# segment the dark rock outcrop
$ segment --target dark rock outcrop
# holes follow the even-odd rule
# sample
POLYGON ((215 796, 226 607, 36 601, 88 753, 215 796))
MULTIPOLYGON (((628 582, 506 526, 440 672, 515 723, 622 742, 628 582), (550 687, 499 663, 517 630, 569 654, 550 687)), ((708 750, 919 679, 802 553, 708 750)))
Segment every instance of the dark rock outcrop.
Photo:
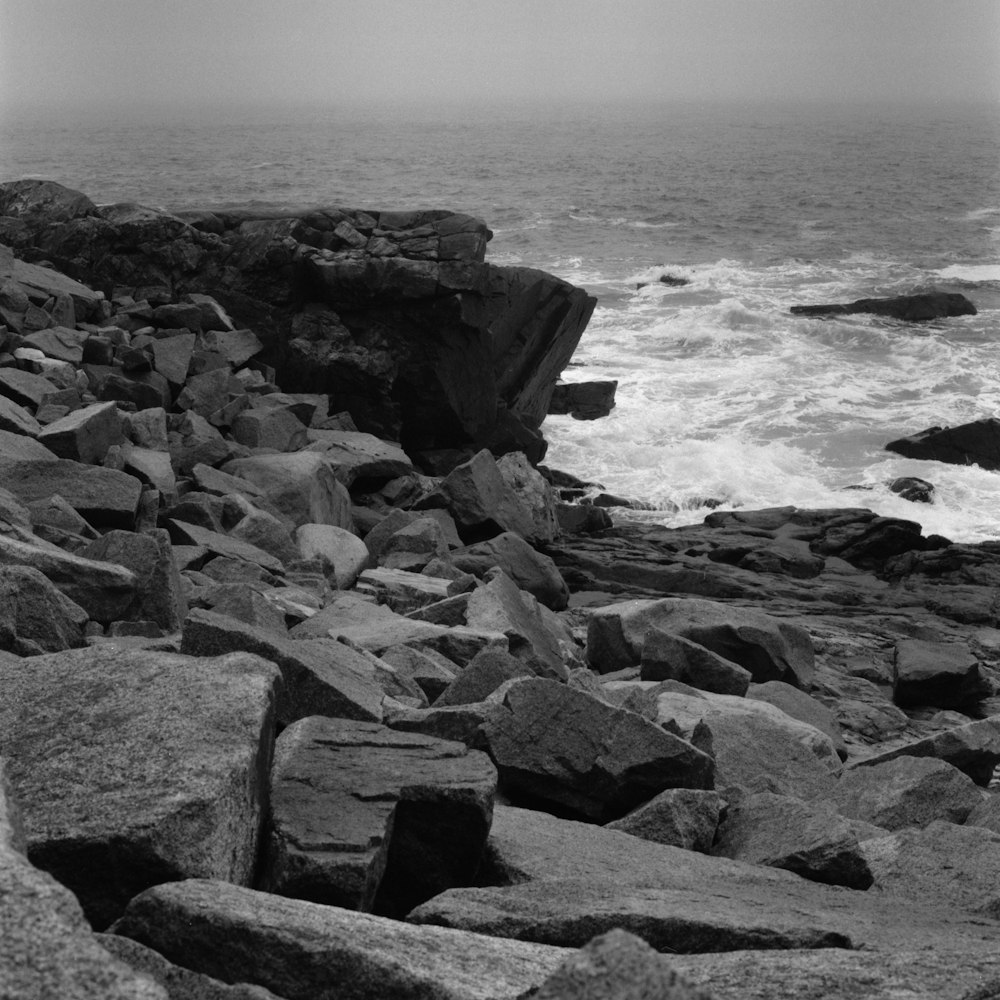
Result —
POLYGON ((891 441, 885 445, 886 450, 911 458, 960 465, 977 465, 988 470, 1000 470, 1000 420, 990 417, 951 427, 932 427, 913 435, 891 441))
POLYGON ((850 303, 819 305, 806 305, 792 306, 790 311, 794 314, 812 317, 864 313, 874 314, 909 321, 923 321, 953 316, 974 315, 978 312, 973 303, 960 293, 931 292, 927 293, 884 298, 861 299, 850 303))

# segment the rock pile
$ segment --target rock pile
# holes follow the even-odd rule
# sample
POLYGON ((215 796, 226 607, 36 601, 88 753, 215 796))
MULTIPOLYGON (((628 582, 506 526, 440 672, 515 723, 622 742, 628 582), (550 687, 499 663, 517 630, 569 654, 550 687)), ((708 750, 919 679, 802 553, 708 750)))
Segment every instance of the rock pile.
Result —
MULTIPOLYGON (((479 253, 484 235, 448 213, 311 214, 290 222, 103 210, 49 187, 0 185, 1 231, 20 248, 3 256, 0 338, 0 992, 6 998, 311 998, 842 997, 992 997, 1000 986, 1000 807, 991 780, 1000 756, 1000 550, 923 537, 918 525, 861 510, 717 512, 690 529, 613 527, 601 508, 573 504, 580 491, 518 450, 422 449, 359 429, 353 402, 369 389, 296 381, 296 367, 267 361, 291 327, 237 323, 235 288, 279 286, 291 238, 297 264, 344 307, 354 337, 366 322, 402 323, 418 253, 479 253), (28 257, 38 233, 76 259, 131 281, 154 260, 176 282, 172 293, 106 295, 28 257), (183 253, 230 240, 221 297, 179 288, 197 269, 183 253), (357 281, 389 261, 400 296, 357 281), (109 243, 115 234, 174 234, 159 244, 109 243)), ((506 353, 531 321, 524 301, 507 299, 495 330, 506 353)), ((523 415, 543 376, 524 366, 503 390, 523 415)), ((327 358, 357 358, 355 341, 324 339, 327 358)))

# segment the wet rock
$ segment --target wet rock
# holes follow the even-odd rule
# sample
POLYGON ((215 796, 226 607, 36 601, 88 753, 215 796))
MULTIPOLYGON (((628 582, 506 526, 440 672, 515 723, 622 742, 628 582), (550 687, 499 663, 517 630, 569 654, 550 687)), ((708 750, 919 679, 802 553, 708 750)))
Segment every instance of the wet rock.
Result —
POLYGON ((932 503, 935 490, 934 485, 922 479, 915 477, 901 477, 893 480, 888 484, 890 491, 911 502, 932 503))
POLYGON ((0 751, 8 760, 12 785, 23 805, 29 859, 74 891, 92 923, 101 928, 117 917, 131 896, 157 882, 206 874, 246 884, 252 881, 273 735, 277 671, 271 664, 252 656, 233 656, 207 661, 167 653, 115 651, 92 648, 32 658, 30 670, 0 663, 0 675, 6 696, 0 708, 0 751))
POLYGON ((934 426, 911 436, 892 441, 885 445, 886 450, 911 458, 965 465, 974 464, 989 470, 1000 470, 1000 420, 990 417, 951 427, 934 426))
POLYGON ((444 889, 471 882, 475 876, 491 822, 496 771, 485 754, 468 750, 462 744, 397 732, 375 724, 312 717, 295 722, 277 740, 272 781, 272 826, 261 887, 272 892, 342 907, 399 915, 444 889))
POLYGON ((975 315, 977 311, 973 303, 959 293, 932 292, 878 299, 862 299, 846 304, 792 306, 790 311, 794 314, 808 316, 821 316, 869 313, 914 322, 954 316, 975 315))
POLYGON ((555 386, 549 404, 548 414, 553 415, 568 414, 577 420, 594 420, 608 415, 615 406, 615 396, 618 385, 618 380, 605 380, 574 383, 560 383, 555 386))

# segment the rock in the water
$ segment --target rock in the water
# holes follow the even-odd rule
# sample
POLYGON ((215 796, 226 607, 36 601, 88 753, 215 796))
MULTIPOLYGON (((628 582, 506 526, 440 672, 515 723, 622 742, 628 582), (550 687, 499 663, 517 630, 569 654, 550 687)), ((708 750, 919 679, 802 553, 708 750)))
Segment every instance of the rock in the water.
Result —
POLYGON ((691 745, 633 713, 611 707, 593 697, 552 680, 533 678, 511 681, 497 696, 497 708, 483 728, 489 751, 499 770, 504 792, 599 821, 614 819, 669 787, 711 788, 713 773, 712 759, 691 745))
POLYGON ((91 922, 100 929, 118 917, 130 898, 151 884, 194 876, 211 876, 247 884, 253 879, 271 752, 278 673, 274 666, 254 656, 241 655, 205 660, 165 653, 90 648, 33 658, 25 666, 0 664, 0 679, 5 695, 0 707, 0 750, 8 761, 11 781, 23 806, 29 858, 75 892, 91 922))
POLYGON ((381 917, 254 891, 222 882, 191 880, 155 887, 133 900, 115 931, 153 948, 167 959, 226 982, 243 981, 262 985, 287 1000, 347 996, 354 1000, 515 1000, 547 977, 569 955, 565 950, 430 927, 419 927, 381 917))
POLYGON ((885 445, 885 449, 909 458, 963 465, 974 464, 988 470, 1000 470, 1000 419, 990 417, 951 427, 934 426, 911 436, 891 441, 885 445))
POLYGON ((468 750, 464 745, 390 730, 375 724, 311 717, 290 725, 277 740, 272 781, 272 826, 261 887, 269 891, 328 904, 398 916, 446 888, 474 881, 490 825, 497 772, 484 753, 468 750))
POLYGON ((877 299, 863 299, 844 304, 791 306, 791 312, 798 315, 819 316, 870 313, 910 321, 923 321, 945 317, 968 315, 975 315, 977 311, 973 303, 960 293, 934 292, 877 299))
POLYGON ((902 756, 872 766, 853 768, 841 777, 830 798, 841 814, 847 817, 862 820, 891 831, 912 827, 923 827, 936 820, 962 823, 973 809, 981 802, 983 794, 971 779, 946 762, 932 758, 902 756))
POLYGON ((798 799, 763 792, 751 795, 730 806, 720 827, 712 853, 719 856, 788 870, 813 881, 867 890, 873 880, 857 839, 846 820, 838 816, 833 806, 822 802, 807 804, 798 799))
POLYGON ((618 385, 618 380, 604 380, 575 383, 560 383, 556 385, 549 403, 548 413, 552 415, 568 414, 577 420, 594 420, 608 415, 615 406, 615 396, 618 385))

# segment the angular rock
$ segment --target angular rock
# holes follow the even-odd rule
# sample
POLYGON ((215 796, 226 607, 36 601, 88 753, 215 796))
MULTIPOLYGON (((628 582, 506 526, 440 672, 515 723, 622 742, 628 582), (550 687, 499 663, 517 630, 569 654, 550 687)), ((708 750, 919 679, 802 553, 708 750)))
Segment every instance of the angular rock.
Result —
POLYGON ((246 584, 220 584, 210 595, 201 599, 210 606, 212 612, 270 632, 276 632, 283 637, 287 632, 284 614, 257 590, 246 584))
POLYGON ((721 816, 726 806, 725 800, 714 791, 690 789, 668 789, 621 818, 606 825, 608 829, 617 830, 639 838, 688 850, 708 853, 712 847, 721 816))
POLYGON ((86 611, 63 594, 38 570, 26 565, 0 566, 0 648, 24 656, 44 652, 55 652, 84 645, 82 629, 90 617, 86 611))
POLYGON ((1000 470, 1000 421, 993 416, 952 427, 934 426, 911 436, 895 440, 885 445, 885 449, 910 458, 964 465, 974 464, 989 470, 1000 470))
POLYGON ((141 534, 116 530, 110 531, 81 551, 81 557, 123 566, 134 574, 136 579, 135 595, 131 603, 122 613, 122 618, 130 620, 148 620, 154 622, 165 632, 179 631, 187 610, 179 573, 172 551, 168 533, 163 529, 151 529, 141 534))
POLYGON ((294 561, 299 557, 299 551, 292 537, 288 524, 271 514, 247 503, 239 505, 246 511, 228 533, 230 538, 238 539, 266 552, 284 565, 294 561))
POLYGON ((686 742, 632 713, 616 709, 586 694, 545 678, 514 680, 495 696, 497 709, 483 727, 489 751, 499 771, 504 792, 599 821, 614 819, 669 787, 711 788, 714 769, 712 759, 686 742))
POLYGON ((746 694, 751 681, 750 671, 714 653, 699 644, 653 627, 647 632, 642 648, 640 663, 640 676, 643 681, 678 680, 696 688, 717 693, 741 696, 746 694))
POLYGON ((214 656, 239 651, 252 652, 276 664, 280 668, 284 682, 277 703, 277 719, 281 726, 311 715, 326 715, 363 721, 381 722, 383 692, 377 683, 372 665, 363 655, 342 644, 325 640, 291 640, 211 612, 195 609, 188 614, 183 626, 181 651, 193 656, 214 656))
POLYGON ((260 455, 228 462, 222 471, 249 481, 264 491, 264 495, 281 514, 297 525, 309 523, 329 524, 349 529, 352 525, 349 494, 337 478, 333 468, 322 455, 311 451, 291 454, 260 455))
POLYGON ((911 827, 922 827, 937 819, 961 824, 982 799, 983 793, 968 776, 942 760, 901 756, 892 760, 866 767, 856 768, 844 773, 829 798, 843 816, 866 821, 890 831, 911 827))
MULTIPOLYGON (((677 684, 677 690, 664 690, 656 695, 657 720, 662 725, 671 723, 690 738, 695 738, 699 726, 707 729, 716 765, 715 787, 721 790, 733 786, 755 791, 769 791, 800 798, 817 798, 828 794, 834 786, 841 767, 835 747, 827 735, 812 726, 794 719, 772 705, 732 696, 701 693, 677 684)), ((665 687, 678 682, 665 682, 665 687)))
POLYGON ((588 621, 588 662, 600 672, 610 672, 640 662, 646 633, 654 627, 697 643, 749 670, 755 681, 784 680, 802 688, 810 682, 814 667, 812 640, 804 629, 760 612, 693 598, 667 598, 659 600, 632 600, 595 610, 588 621))
POLYGON ((47 461, 43 462, 0 458, 0 482, 24 503, 46 499, 58 493, 93 526, 99 528, 134 528, 141 489, 141 485, 134 477, 112 469, 86 465, 68 460, 47 461))
POLYGON ((547 480, 532 466, 522 452, 504 454, 497 460, 497 466, 504 481, 528 511, 533 523, 532 540, 540 543, 551 542, 559 535, 559 527, 555 511, 555 497, 547 480))
POLYGON ((528 592, 553 611, 559 611, 568 607, 569 591, 565 581, 551 558, 537 551, 522 538, 513 532, 505 532, 491 539, 471 545, 452 553, 449 559, 460 570, 481 578, 493 567, 499 567, 521 589, 528 592))
POLYGON ((43 405, 58 392, 57 387, 45 377, 17 368, 0 368, 0 394, 22 407, 36 410, 43 405))
POLYGON ((469 543, 493 537, 508 530, 528 539, 534 538, 535 526, 530 513, 504 480, 492 455, 483 449, 467 462, 455 468, 441 483, 440 488, 447 501, 448 508, 455 520, 460 534, 469 543))
POLYGON ((455 705, 472 704, 483 701, 503 684, 516 678, 533 676, 534 672, 523 661, 507 653, 491 650, 484 650, 473 658, 457 676, 432 700, 437 708, 455 705))
POLYGON ((32 658, 29 669, 0 663, 0 680, 6 695, 0 707, 0 750, 9 762, 11 781, 23 806, 29 858, 75 892, 93 925, 102 928, 117 917, 131 897, 153 883, 206 874, 246 884, 253 878, 273 735, 277 669, 259 658, 245 655, 200 660, 174 654, 92 648, 32 658))
POLYGON ((89 617, 104 624, 121 618, 134 599, 138 582, 134 573, 122 566, 90 559, 72 554, 39 539, 34 544, 6 535, 0 535, 0 566, 14 567, 19 566, 32 567, 43 575, 68 599, 83 609, 89 617))
POLYGON ((561 680, 568 676, 565 662, 573 638, 559 619, 537 602, 533 596, 521 590, 498 568, 487 574, 485 583, 470 593, 465 614, 465 625, 480 631, 503 633, 507 638, 510 655, 523 661, 537 674, 561 680))
POLYGON ((766 702, 778 708, 789 716, 814 727, 829 736, 836 748, 841 760, 847 760, 848 753, 839 725, 833 712, 821 702, 805 692, 782 681, 771 681, 761 684, 751 684, 745 696, 754 700, 766 702))
POLYGON ((578 420, 592 420, 607 416, 615 406, 615 396, 618 385, 618 380, 595 380, 579 383, 561 383, 556 385, 549 403, 548 413, 552 415, 569 415, 578 420))
POLYGON ((284 574, 284 564, 268 552, 250 543, 233 536, 209 530, 194 524, 174 519, 167 519, 167 526, 173 541, 179 544, 200 546, 217 555, 256 564, 271 573, 284 574))
POLYGON ((379 604, 384 604, 400 615, 445 599, 456 592, 455 581, 402 570, 395 570, 379 567, 364 570, 359 574, 357 584, 359 591, 373 595, 379 604))
POLYGON ((431 517, 418 517, 397 529, 382 542, 378 555, 378 565, 385 568, 417 572, 422 570, 434 559, 447 555, 449 548, 440 525, 431 517))
POLYGON ((232 437, 241 444, 251 448, 271 449, 281 452, 295 452, 307 444, 306 426, 289 411, 276 409, 247 409, 237 415, 233 420, 231 426, 232 437))
POLYGON ((334 468, 340 481, 350 489, 359 479, 368 482, 387 481, 398 477, 414 474, 414 468, 408 456, 398 446, 364 432, 314 429, 309 432, 309 438, 334 468))
POLYGON ((0 430, 14 434, 22 435, 31 438, 37 438, 43 429, 33 415, 25 408, 0 395, 0 430))
POLYGON ((893 699, 899 706, 931 705, 941 708, 955 708, 979 697, 983 692, 978 660, 965 644, 933 642, 915 639, 897 641, 893 675, 893 699))
POLYGON ((376 724, 312 717, 291 724, 277 740, 272 778, 272 825, 260 887, 268 891, 331 905, 397 916, 445 889, 472 882, 478 868, 491 821, 496 772, 486 755, 457 743, 393 731, 376 724))
POLYGON ((68 459, 86 464, 100 464, 104 459, 110 447, 122 444, 123 438, 118 408, 113 401, 93 404, 72 412, 65 417, 46 426, 38 435, 39 441, 60 458, 68 459))
POLYGON ((540 982, 567 957, 567 951, 436 928, 418 927, 380 917, 259 892, 220 882, 193 880, 155 887, 134 899, 115 931, 156 949, 169 960, 224 981, 247 981, 263 986, 289 1000, 342 996, 345 982, 351 984, 351 1000, 383 1000, 389 996, 406 1000, 515 1000, 540 982))
POLYGON ((0 429, 0 460, 41 461, 56 461, 58 457, 35 438, 7 430, 0 429))
POLYGON ((730 806, 719 828, 716 842, 712 850, 713 855, 789 870, 809 880, 856 889, 866 889, 871 886, 873 879, 857 839, 846 820, 839 816, 831 804, 820 802, 807 804, 800 800, 767 792, 750 795, 730 806))

